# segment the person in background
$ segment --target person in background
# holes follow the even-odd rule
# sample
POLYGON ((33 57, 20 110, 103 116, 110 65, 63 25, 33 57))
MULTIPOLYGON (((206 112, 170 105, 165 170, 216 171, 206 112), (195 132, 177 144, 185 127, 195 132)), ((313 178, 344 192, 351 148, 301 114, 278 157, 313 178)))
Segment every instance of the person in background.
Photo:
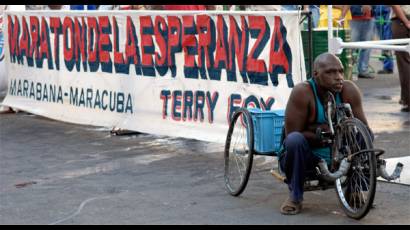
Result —
POLYGON ((98 6, 99 5, 70 5, 70 10, 86 10, 84 9, 89 10, 97 10, 98 6))
MULTIPOLYGON (((349 9, 346 14, 346 15, 343 19, 343 21, 338 21, 341 17, 342 12, 344 5, 332 5, 332 9, 333 25, 336 29, 350 29, 349 25, 351 18, 351 14, 349 9)), ((318 28, 328 29, 328 6, 326 5, 320 5, 320 17, 318 25, 318 28)))
MULTIPOLYGON (((392 39, 391 21, 390 20, 391 13, 391 9, 389 6, 385 5, 376 5, 374 13, 375 15, 375 28, 380 40, 387 40, 392 39)), ((383 61, 383 69, 379 71, 378 70, 378 74, 392 74, 393 72, 394 65, 392 57, 392 52, 388 50, 384 50, 382 51, 383 61)))
MULTIPOLYGON (((410 53, 403 51, 395 51, 396 58, 399 75, 400 80, 401 92, 401 96, 400 103, 404 107, 400 110, 404 112, 409 112, 410 98, 410 53)), ((392 7, 394 14, 392 18, 392 35, 393 39, 397 39, 410 38, 410 5, 393 5, 392 7)))
POLYGON ((304 11, 310 11, 312 14, 312 26, 313 28, 317 28, 319 24, 320 14, 320 5, 304 5, 304 11))
MULTIPOLYGON (((350 21, 351 33, 351 42, 366 41, 371 41, 373 37, 374 33, 374 19, 372 6, 368 5, 345 5, 343 8, 341 18, 338 20, 340 21, 344 20, 346 14, 349 8, 352 16, 352 20, 350 21)), ((359 55, 358 66, 358 78, 364 78, 371 79, 375 77, 370 73, 368 68, 370 56, 371 49, 360 49, 359 55)))
MULTIPOLYGON (((67 7, 64 7, 64 5, 46 5, 44 9, 45 10, 67 10, 67 7)), ((67 6, 66 4, 65 6, 67 6)))

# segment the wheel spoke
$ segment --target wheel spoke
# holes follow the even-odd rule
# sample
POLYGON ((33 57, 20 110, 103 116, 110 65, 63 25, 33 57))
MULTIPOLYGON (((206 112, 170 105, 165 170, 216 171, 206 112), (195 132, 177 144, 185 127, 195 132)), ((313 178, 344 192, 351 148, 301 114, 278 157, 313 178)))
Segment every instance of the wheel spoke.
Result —
POLYGON ((243 179, 243 175, 240 169, 240 167, 238 161, 238 157, 236 155, 236 153, 234 156, 238 171, 241 181, 243 179))
POLYGON ((236 166, 241 182, 243 179, 243 173, 242 169, 243 167, 245 171, 246 169, 246 164, 243 160, 242 158, 247 156, 244 156, 245 152, 246 154, 246 146, 243 141, 245 131, 246 131, 242 126, 240 122, 238 122, 238 128, 240 131, 238 136, 236 139, 235 144, 236 148, 234 148, 233 153, 234 151, 233 157, 235 161, 236 166))
MULTIPOLYGON (((243 192, 248 180, 253 158, 252 152, 253 144, 252 142, 253 138, 253 130, 248 126, 251 121, 251 117, 249 113, 246 109, 239 109, 234 115, 231 125, 229 129, 228 137, 225 144, 225 181, 226 187, 229 193, 234 196, 237 196, 243 192)), ((252 127, 252 123, 250 127, 252 127)))
MULTIPOLYGON (((359 219, 365 216, 369 210, 373 201, 375 191, 376 181, 375 179, 376 175, 375 154, 371 152, 365 152, 354 156, 351 162, 350 168, 344 180, 340 179, 339 183, 336 184, 339 199, 347 215, 352 218, 359 219)), ((345 149, 349 151, 341 151, 344 155, 356 153, 362 150, 373 148, 372 141, 366 129, 365 125, 355 118, 342 121, 341 125, 336 136, 336 148, 343 150, 345 149)))

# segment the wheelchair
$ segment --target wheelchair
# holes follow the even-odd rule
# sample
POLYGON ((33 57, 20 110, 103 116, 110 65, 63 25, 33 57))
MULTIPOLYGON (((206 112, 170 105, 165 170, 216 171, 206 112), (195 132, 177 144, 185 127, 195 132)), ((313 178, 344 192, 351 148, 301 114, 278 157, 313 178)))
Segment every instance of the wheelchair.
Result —
MULTIPOLYGON (((376 190, 376 178, 380 176, 389 181, 399 178, 404 164, 398 163, 393 173, 389 176, 385 167, 386 163, 381 157, 385 150, 373 148, 373 142, 368 129, 360 120, 354 117, 349 103, 336 105, 333 94, 329 92, 326 110, 326 118, 331 132, 321 132, 316 134, 329 136, 329 144, 332 149, 331 163, 330 167, 323 159, 317 166, 315 172, 307 172, 304 185, 304 191, 324 190, 334 188, 343 210, 348 217, 355 219, 361 219, 367 215, 373 203, 376 190)), ((281 148, 276 148, 269 152, 258 152, 255 148, 255 131, 254 117, 248 108, 240 108, 233 114, 227 134, 224 151, 224 179, 227 192, 233 196, 239 196, 246 188, 252 168, 253 159, 254 155, 278 157, 281 148)), ((281 181, 285 181, 286 177, 279 166, 271 170, 272 175, 281 181)), ((282 127, 280 142, 283 145, 284 135, 284 127, 282 127)))

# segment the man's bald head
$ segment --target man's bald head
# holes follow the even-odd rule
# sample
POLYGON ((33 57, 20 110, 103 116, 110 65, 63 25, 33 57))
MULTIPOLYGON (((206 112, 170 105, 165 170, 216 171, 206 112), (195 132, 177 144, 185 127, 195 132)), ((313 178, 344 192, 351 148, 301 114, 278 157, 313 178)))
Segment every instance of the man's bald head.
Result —
POLYGON ((341 62, 339 58, 333 54, 326 52, 328 53, 323 53, 316 57, 314 61, 314 71, 318 72, 325 67, 330 65, 334 65, 336 63, 340 63, 341 65, 341 62))
POLYGON ((339 58, 333 54, 329 53, 323 53, 316 58, 314 62, 314 78, 319 86, 323 89, 328 90, 332 92, 341 92, 344 78, 344 73, 343 66, 339 58))

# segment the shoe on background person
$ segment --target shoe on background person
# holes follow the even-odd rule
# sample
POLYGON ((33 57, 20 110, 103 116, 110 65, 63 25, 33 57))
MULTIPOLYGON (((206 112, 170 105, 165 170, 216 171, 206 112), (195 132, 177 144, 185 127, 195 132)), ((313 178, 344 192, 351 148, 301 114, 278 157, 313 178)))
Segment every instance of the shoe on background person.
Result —
POLYGON ((382 69, 384 70, 380 70, 376 73, 381 74, 392 74, 393 72, 393 70, 388 70, 382 69))
POLYGON ((359 73, 358 76, 358 78, 370 79, 374 79, 375 77, 369 73, 359 73))

